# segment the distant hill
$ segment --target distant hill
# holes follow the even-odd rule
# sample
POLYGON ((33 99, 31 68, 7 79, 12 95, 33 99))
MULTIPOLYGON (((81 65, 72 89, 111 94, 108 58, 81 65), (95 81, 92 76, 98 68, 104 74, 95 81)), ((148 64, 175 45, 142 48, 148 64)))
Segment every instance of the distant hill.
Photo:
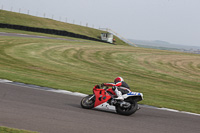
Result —
POLYGON ((134 43, 140 47, 150 48, 157 49, 166 50, 170 50, 181 51, 186 52, 199 53, 200 55, 200 46, 189 46, 177 44, 172 44, 168 42, 159 40, 152 40, 154 41, 146 40, 139 40, 129 39, 130 41, 134 43))

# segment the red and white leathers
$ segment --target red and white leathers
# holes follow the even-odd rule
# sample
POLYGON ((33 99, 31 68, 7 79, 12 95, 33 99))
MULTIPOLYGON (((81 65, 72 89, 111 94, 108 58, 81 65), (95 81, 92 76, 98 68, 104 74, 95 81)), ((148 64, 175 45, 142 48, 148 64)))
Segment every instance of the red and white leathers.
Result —
POLYGON ((130 92, 131 92, 130 88, 127 83, 123 81, 123 78, 119 77, 114 80, 115 82, 116 83, 104 83, 103 85, 105 86, 112 87, 118 97, 114 99, 123 100, 124 99, 122 95, 122 94, 126 94, 130 92), (117 80, 119 82, 116 82, 117 80))

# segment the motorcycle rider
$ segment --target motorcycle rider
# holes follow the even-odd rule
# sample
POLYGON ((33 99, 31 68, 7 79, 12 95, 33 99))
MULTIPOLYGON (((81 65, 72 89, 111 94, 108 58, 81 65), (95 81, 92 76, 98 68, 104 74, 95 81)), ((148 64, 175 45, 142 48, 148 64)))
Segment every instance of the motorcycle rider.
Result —
POLYGON ((130 88, 126 82, 125 83, 122 77, 117 77, 116 79, 115 77, 114 83, 103 83, 102 86, 112 87, 113 91, 116 93, 117 97, 117 98, 114 99, 118 100, 124 100, 123 96, 122 95, 122 94, 126 94, 130 92, 131 92, 130 88))

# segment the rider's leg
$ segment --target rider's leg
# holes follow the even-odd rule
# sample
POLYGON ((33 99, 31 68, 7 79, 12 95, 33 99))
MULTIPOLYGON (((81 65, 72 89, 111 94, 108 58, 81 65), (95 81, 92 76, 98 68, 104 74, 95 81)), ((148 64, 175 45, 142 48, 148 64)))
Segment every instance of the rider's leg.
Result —
POLYGON ((114 99, 119 100, 124 100, 123 95, 122 97, 122 92, 118 90, 118 88, 114 86, 113 85, 113 89, 118 97, 114 99))

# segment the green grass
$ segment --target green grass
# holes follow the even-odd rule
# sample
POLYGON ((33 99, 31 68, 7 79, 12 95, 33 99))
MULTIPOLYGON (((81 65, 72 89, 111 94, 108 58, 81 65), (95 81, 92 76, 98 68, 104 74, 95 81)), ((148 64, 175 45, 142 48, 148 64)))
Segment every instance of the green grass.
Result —
MULTIPOLYGON (((105 31, 98 30, 96 29, 83 26, 67 23, 61 22, 54 20, 46 18, 37 17, 29 15, 12 12, 1 10, 0 11, 0 23, 12 24, 19 25, 34 27, 43 28, 55 29, 59 30, 63 30, 74 33, 84 35, 95 38, 100 39, 100 35, 101 33, 105 33, 105 31)), ((115 36, 117 46, 118 45, 129 45, 115 36)))
POLYGON ((0 133, 36 133, 38 132, 34 132, 25 130, 21 130, 12 128, 4 127, 0 126, 0 133))
POLYGON ((159 107, 163 107, 192 112, 196 113, 200 113, 200 66, 200 55, 177 52, 141 48, 137 48, 129 46, 114 45, 91 41, 83 42, 68 41, 44 39, 25 38, 17 37, 6 37, 0 36, 0 78, 31 84, 50 87, 57 89, 62 89, 76 92, 80 92, 88 94, 92 93, 92 89, 95 84, 100 84, 103 82, 113 82, 113 79, 118 76, 122 76, 129 85, 133 91, 143 92, 144 96, 144 100, 140 103, 159 107))

